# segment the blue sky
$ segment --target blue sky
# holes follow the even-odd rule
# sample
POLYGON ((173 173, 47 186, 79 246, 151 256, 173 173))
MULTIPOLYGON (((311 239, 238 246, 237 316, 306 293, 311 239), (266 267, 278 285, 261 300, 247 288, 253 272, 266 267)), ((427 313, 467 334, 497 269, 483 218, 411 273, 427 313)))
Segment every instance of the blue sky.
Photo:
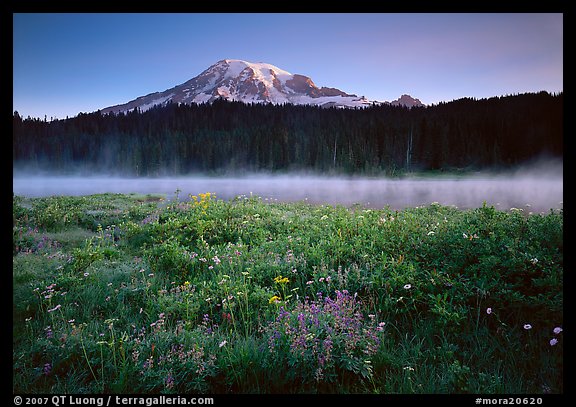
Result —
POLYGON ((94 14, 35 14, 13 14, 13 108, 23 116, 64 118, 125 102, 152 92, 165 90, 191 79, 216 62, 227 58, 270 63, 290 72, 310 76, 317 85, 333 87, 374 100, 390 101, 407 92, 427 104, 467 97, 479 98, 545 90, 551 92, 563 92, 563 15, 559 13, 522 13, 514 14, 456 13, 308 14, 290 13, 210 14, 94 14))

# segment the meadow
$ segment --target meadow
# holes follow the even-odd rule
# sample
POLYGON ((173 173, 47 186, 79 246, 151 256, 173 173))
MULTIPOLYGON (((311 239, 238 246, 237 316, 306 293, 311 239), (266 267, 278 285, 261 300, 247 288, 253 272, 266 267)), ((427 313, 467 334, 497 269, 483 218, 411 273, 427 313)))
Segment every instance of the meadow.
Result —
POLYGON ((247 195, 225 201, 208 192, 184 199, 176 196, 107 194, 34 198, 13 197, 13 392, 18 393, 417 393, 532 394, 563 393, 563 209, 542 214, 530 213, 528 208, 498 210, 488 205, 464 210, 437 204, 400 210, 278 202, 247 195))

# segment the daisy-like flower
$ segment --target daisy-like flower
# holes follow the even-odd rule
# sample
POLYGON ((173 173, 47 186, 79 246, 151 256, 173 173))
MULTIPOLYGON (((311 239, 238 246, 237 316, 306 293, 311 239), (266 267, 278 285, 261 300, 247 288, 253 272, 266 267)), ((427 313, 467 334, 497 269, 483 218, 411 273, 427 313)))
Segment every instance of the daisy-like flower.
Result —
POLYGON ((488 314, 491 314, 492 312, 492 308, 488 307, 486 310, 487 315, 488 314))
POLYGON ((219 343, 219 348, 221 348, 227 344, 227 340, 225 340, 219 343))
POLYGON ((558 334, 562 332, 564 330, 560 327, 556 327, 555 329, 554 327, 554 331, 553 329, 554 334, 558 334))
POLYGON ((559 341, 555 338, 554 338, 549 341, 549 342, 551 346, 555 346, 558 342, 559 341))
POLYGON ((411 284, 405 284, 404 287, 404 289, 408 289, 407 290, 411 288, 411 284))
POLYGON ((528 330, 532 329, 532 326, 530 324, 526 324, 522 327, 526 330, 528 330))

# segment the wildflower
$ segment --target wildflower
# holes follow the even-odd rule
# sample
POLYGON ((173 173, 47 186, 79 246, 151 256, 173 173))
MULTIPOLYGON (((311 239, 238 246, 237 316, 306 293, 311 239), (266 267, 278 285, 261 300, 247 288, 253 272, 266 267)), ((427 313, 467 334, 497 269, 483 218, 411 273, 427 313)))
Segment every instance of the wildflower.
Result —
POLYGON ((281 275, 274 278, 274 282, 278 283, 279 284, 287 284, 289 281, 290 280, 286 277, 282 277, 281 275))
POLYGON ((88 277, 89 275, 88 271, 87 273, 86 271, 83 275, 85 276, 83 277, 88 277))
POLYGON ((562 332, 564 330, 560 327, 556 327, 555 329, 554 327, 554 331, 553 329, 554 334, 558 334, 562 332))
POLYGON ((558 342, 559 341, 555 338, 554 338, 549 341, 549 342, 551 346, 555 346, 558 342))
POLYGON ((275 295, 269 299, 269 304, 276 303, 278 303, 280 301, 280 297, 279 297, 275 295))
POLYGON ((227 340, 225 340, 219 343, 219 348, 221 348, 227 344, 227 340))
POLYGON ((486 310, 487 315, 488 314, 491 314, 492 312, 492 308, 488 307, 486 310))
POLYGON ((403 370, 414 371, 414 368, 410 367, 411 366, 407 366, 403 368, 403 370))
POLYGON ((51 330, 51 326, 46 326, 48 327, 44 328, 45 334, 47 339, 49 339, 53 337, 53 331, 51 330))
POLYGON ((526 324, 522 327, 526 330, 529 330, 533 327, 529 324, 526 324))
POLYGON ((43 374, 45 375, 49 375, 51 373, 52 367, 51 363, 46 363, 43 368, 43 374))
POLYGON ((536 265, 537 264, 539 260, 535 257, 531 259, 530 258, 530 262, 534 265, 536 265))
POLYGON ((61 305, 59 304, 57 305, 53 308, 46 311, 49 313, 53 312, 61 308, 61 305))
POLYGON ((313 281, 308 281, 307 280, 306 285, 310 285, 314 283, 313 281))
POLYGON ((411 284, 405 284, 404 287, 404 289, 408 289, 407 290, 411 288, 411 284))
POLYGON ((174 385, 174 379, 171 373, 168 373, 168 375, 165 380, 166 388, 171 389, 174 385))
POLYGON ((436 233, 433 231, 431 231, 427 233, 428 236, 433 235, 436 233))

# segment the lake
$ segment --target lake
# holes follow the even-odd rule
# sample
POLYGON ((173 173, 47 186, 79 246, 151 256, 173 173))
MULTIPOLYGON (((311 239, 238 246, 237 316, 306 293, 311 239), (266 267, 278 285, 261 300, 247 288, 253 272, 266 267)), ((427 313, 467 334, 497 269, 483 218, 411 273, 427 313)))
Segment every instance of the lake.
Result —
POLYGON ((372 208, 381 208, 388 206, 394 209, 426 205, 435 202, 444 205, 452 205, 464 209, 482 206, 484 200, 498 209, 507 210, 513 207, 522 209, 528 212, 548 212, 551 208, 558 209, 563 207, 563 174, 542 172, 525 175, 517 173, 497 176, 479 175, 455 177, 415 177, 398 179, 361 177, 333 177, 290 175, 219 177, 198 176, 178 177, 136 178, 105 176, 49 176, 13 174, 13 192, 17 195, 32 197, 59 195, 84 195, 102 193, 164 194, 169 198, 173 198, 176 190, 180 190, 180 199, 206 192, 215 193, 217 197, 226 200, 241 195, 256 195, 268 200, 289 201, 306 201, 310 203, 350 206, 356 204, 372 208))

